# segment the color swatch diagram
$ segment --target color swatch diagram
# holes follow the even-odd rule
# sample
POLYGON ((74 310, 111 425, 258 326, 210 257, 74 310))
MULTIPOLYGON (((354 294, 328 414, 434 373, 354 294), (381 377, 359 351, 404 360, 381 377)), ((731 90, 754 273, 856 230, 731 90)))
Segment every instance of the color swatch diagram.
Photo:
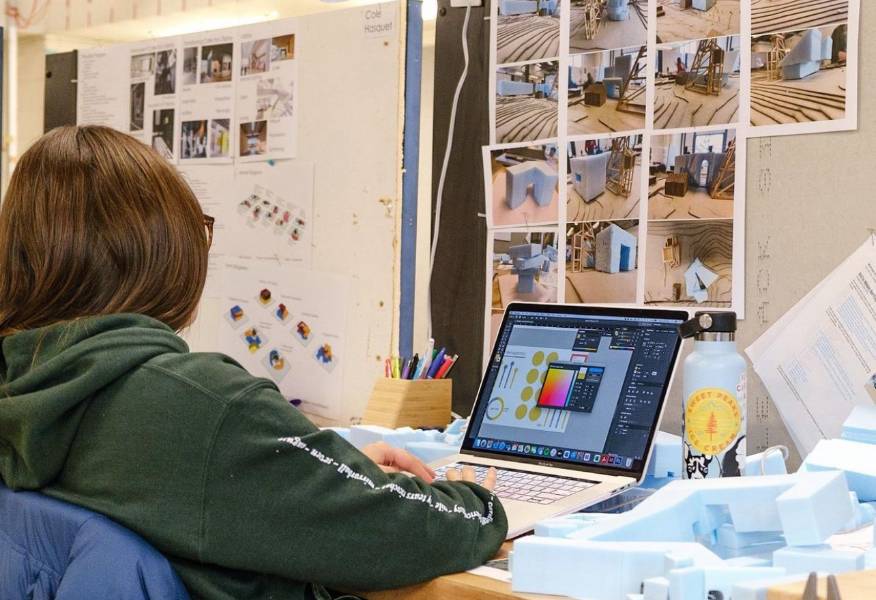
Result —
POLYGON ((493 395, 488 405, 486 418, 488 424, 556 432, 564 432, 569 421, 570 412, 540 405, 538 401, 542 396, 550 366, 559 361, 569 359, 572 351, 551 351, 547 352, 528 347, 515 347, 507 350, 500 365, 498 377, 493 388, 493 395))
POLYGON ((544 408, 556 408, 589 413, 593 410, 605 370, 605 367, 573 362, 557 362, 550 364, 547 373, 538 401, 537 406, 544 408))

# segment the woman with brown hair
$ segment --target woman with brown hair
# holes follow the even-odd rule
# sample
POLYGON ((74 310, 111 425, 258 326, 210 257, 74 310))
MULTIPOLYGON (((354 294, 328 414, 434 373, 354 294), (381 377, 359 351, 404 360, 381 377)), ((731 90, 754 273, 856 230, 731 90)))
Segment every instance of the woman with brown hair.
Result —
POLYGON ((491 491, 494 475, 479 486, 470 471, 450 475, 458 481, 432 482, 434 473, 410 455, 378 444, 360 453, 333 432, 319 430, 283 398, 271 381, 252 376, 227 356, 191 352, 175 332, 192 323, 205 282, 212 225, 182 177, 154 151, 126 135, 103 127, 64 127, 46 134, 21 157, 0 212, 0 477, 11 489, 31 489, 100 512, 142 535, 170 559, 194 599, 326 598, 326 587, 363 590, 396 587, 475 566, 494 555, 508 527, 502 507, 491 491))

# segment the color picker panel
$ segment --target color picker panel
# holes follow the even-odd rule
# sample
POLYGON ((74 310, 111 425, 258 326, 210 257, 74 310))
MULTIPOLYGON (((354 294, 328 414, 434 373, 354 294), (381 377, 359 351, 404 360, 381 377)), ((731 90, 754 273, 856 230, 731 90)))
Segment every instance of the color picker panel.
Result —
POLYGON ((548 370, 537 404, 542 407, 563 408, 566 406, 571 388, 574 382, 578 370, 552 366, 548 370))

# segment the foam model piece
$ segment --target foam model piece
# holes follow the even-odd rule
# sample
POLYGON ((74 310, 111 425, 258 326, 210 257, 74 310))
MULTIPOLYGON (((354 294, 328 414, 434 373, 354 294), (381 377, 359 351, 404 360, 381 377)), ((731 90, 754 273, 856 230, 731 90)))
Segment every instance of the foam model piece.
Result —
POLYGON ((682 440, 680 436, 661 431, 658 431, 654 439, 652 452, 648 466, 648 475, 655 478, 673 478, 680 477, 683 469, 682 460, 682 440))
POLYGON ((686 556, 692 565, 718 567, 722 559, 698 543, 601 542, 528 536, 515 541, 510 563, 512 576, 512 591, 561 595, 592 600, 616 600, 630 593, 639 593, 643 580, 663 576, 666 571, 666 554, 686 556))
POLYGON ((815 546, 797 547, 785 547, 773 553, 773 566, 784 568, 788 574, 807 574, 814 571, 820 571, 835 574, 864 569, 866 552, 862 550, 835 550, 827 544, 815 546))
POLYGON ((760 453, 747 456, 745 460, 743 471, 743 476, 778 475, 787 474, 787 468, 783 453, 776 448, 760 453))
POLYGON ((534 94, 535 90, 534 83, 528 82, 515 81, 508 79, 501 79, 496 81, 496 93, 500 96, 517 96, 524 95, 528 96, 534 94))
POLYGON ((816 29, 809 29, 804 32, 798 41, 779 64, 781 69, 782 79, 788 80, 805 78, 819 71, 821 67, 821 61, 831 57, 832 45, 830 38, 824 39, 820 30, 816 29))
POLYGON ((636 269, 637 238, 613 223, 595 235, 594 253, 595 257, 595 269, 602 272, 613 273, 632 271, 636 269))
POLYGON ((619 99, 621 92, 623 83, 623 79, 619 77, 608 77, 603 80, 607 97, 614 99, 619 99))
POLYGON ((573 187, 585 202, 589 203, 605 191, 608 161, 611 153, 606 152, 601 154, 571 157, 570 161, 573 187))
POLYGON ((445 457, 458 453, 464 436, 467 419, 457 419, 447 427, 444 431, 415 429, 408 427, 394 429, 371 425, 355 425, 348 428, 330 427, 324 428, 335 432, 359 449, 371 443, 383 442, 393 447, 404 449, 413 454, 425 462, 434 462, 445 457))
POLYGON ((499 0, 499 14, 503 16, 509 16, 526 14, 531 13, 536 13, 538 9, 538 4, 537 0, 499 0))
POLYGON ((840 471, 773 476, 674 481, 658 490, 629 512, 570 534, 569 538, 608 541, 656 541, 690 542, 702 539, 715 542, 718 528, 729 522, 738 533, 783 532, 789 545, 807 545, 820 544, 843 527, 853 516, 844 475, 840 471))
POLYGON ((556 171, 543 162, 539 161, 531 163, 533 167, 533 197, 538 205, 544 207, 550 205, 558 182, 558 175, 556 171))
POLYGON ((629 0, 608 0, 606 7, 606 15, 609 21, 621 21, 626 20, 630 17, 629 4, 629 0))
POLYGON ((557 172, 542 161, 528 161, 519 164, 506 167, 506 203, 509 208, 515 209, 522 205, 526 199, 531 187, 534 200, 540 207, 548 206, 552 202, 558 179, 557 172))
POLYGON ((716 5, 717 0, 692 0, 692 8, 702 11, 706 11, 711 9, 716 5))
POLYGON ((841 437, 846 440, 872 444, 876 444, 876 405, 861 405, 855 407, 849 416, 843 424, 841 437))
POLYGON ((509 249, 509 253, 512 258, 513 264, 513 273, 518 275, 517 291, 522 294, 533 293, 535 286, 535 275, 541 271, 547 272, 550 268, 550 258, 543 253, 543 248, 541 244, 521 244, 523 245, 514 246, 509 249))
POLYGON ((705 302, 708 298, 708 289, 719 277, 718 275, 703 265, 703 263, 697 258, 691 264, 684 275, 687 294, 692 297, 699 303, 705 302))
POLYGON ((841 439, 821 440, 803 462, 799 471, 810 472, 821 472, 844 471, 847 478, 850 489, 856 493, 860 501, 867 502, 876 501, 876 445, 841 439))

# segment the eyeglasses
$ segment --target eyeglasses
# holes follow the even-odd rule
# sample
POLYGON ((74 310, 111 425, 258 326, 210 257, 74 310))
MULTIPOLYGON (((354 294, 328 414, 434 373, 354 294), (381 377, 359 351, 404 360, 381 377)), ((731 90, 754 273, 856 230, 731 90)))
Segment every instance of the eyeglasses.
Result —
POLYGON ((203 216, 205 229, 207 234, 208 248, 210 248, 212 244, 215 219, 214 217, 204 214, 203 216))

